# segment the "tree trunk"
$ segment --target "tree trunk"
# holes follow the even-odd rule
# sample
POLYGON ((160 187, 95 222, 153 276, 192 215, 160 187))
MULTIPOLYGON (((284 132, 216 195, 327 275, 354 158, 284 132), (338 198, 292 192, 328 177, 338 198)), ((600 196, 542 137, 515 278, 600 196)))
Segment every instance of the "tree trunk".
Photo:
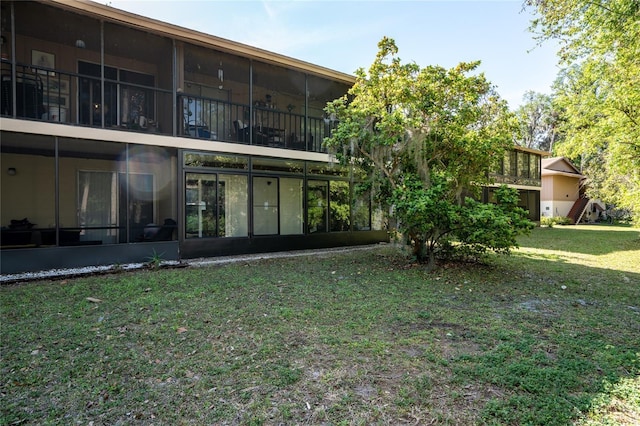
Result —
POLYGON ((413 245, 412 250, 413 254, 418 262, 422 262, 424 260, 425 256, 425 246, 426 248, 425 242, 423 239, 419 238, 414 235, 415 236, 410 236, 411 241, 413 245))
POLYGON ((428 258, 426 267, 428 271, 432 271, 436 266, 435 256, 435 252, 433 249, 429 249, 431 250, 428 250, 428 258))

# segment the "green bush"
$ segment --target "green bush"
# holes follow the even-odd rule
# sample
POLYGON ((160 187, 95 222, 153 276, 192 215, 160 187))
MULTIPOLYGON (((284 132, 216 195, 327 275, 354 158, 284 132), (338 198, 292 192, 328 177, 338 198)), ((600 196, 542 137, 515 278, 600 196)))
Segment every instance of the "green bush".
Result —
POLYGON ((546 226, 550 228, 554 226, 555 225, 567 225, 571 224, 571 220, 567 217, 563 216, 558 216, 550 217, 542 216, 540 222, 541 226, 546 226))
POLYGON ((478 260, 487 252, 509 254, 511 248, 518 247, 516 237, 528 233, 535 225, 527 219, 529 213, 517 206, 518 198, 517 190, 503 186, 496 190, 497 204, 481 203, 470 198, 466 199, 464 205, 459 205, 447 197, 449 182, 441 176, 434 174, 431 178, 431 186, 426 189, 418 176, 407 173, 402 185, 394 189, 393 200, 396 216, 399 220, 399 229, 406 237, 413 250, 413 254, 418 261, 426 261, 431 269, 435 264, 436 256, 448 260, 459 258, 478 260))
POLYGON ((540 220, 540 225, 543 226, 549 227, 553 227, 553 218, 551 217, 546 216, 542 216, 540 220))

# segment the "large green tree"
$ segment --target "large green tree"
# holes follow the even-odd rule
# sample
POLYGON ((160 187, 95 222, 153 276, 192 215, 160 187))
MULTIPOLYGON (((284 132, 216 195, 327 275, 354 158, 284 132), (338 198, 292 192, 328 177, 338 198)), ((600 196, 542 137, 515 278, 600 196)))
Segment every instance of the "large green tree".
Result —
POLYGON ((557 154, 568 156, 577 163, 591 180, 588 190, 590 195, 632 211, 637 221, 640 217, 640 3, 636 0, 529 0, 525 3, 534 9, 537 15, 532 24, 532 29, 542 39, 557 39, 560 43, 559 57, 563 68, 555 87, 557 103, 563 108, 565 141, 558 145, 557 154))
POLYGON ((401 63, 395 41, 384 37, 379 44, 379 52, 369 70, 359 69, 356 73, 356 82, 345 96, 327 104, 326 113, 338 119, 338 124, 331 137, 324 140, 341 161, 354 164, 366 171, 382 203, 392 207, 399 229, 412 245, 416 256, 434 266, 437 252, 453 246, 448 244, 454 237, 460 245, 477 253, 485 250, 506 251, 515 245, 515 235, 528 228, 529 222, 521 220, 525 212, 516 208, 512 197, 502 197, 503 207, 494 209, 467 199, 464 195, 476 193, 480 185, 488 183, 488 171, 512 144, 513 119, 505 102, 501 100, 483 74, 476 73, 478 62, 461 64, 449 70, 435 65, 421 68, 414 63, 401 63), (492 229, 497 231, 492 236, 469 232, 469 227, 492 229), (490 227, 488 222, 500 223, 502 227, 490 227))
POLYGON ((515 113, 518 129, 515 137, 516 143, 524 147, 538 149, 551 152, 561 137, 559 130, 561 115, 559 110, 554 102, 553 96, 531 91, 527 91, 523 97, 524 103, 516 109, 515 113))

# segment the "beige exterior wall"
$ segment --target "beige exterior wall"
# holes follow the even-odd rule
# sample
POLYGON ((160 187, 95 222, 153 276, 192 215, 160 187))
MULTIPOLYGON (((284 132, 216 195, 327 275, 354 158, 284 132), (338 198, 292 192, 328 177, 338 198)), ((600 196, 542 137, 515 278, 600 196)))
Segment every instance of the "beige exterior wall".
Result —
POLYGON ((566 216, 579 196, 579 178, 560 175, 548 175, 542 177, 541 200, 541 216, 545 217, 566 216))
POLYGON ((552 201, 541 201, 541 216, 546 217, 555 217, 559 216, 562 217, 567 216, 573 205, 575 201, 552 201))
POLYGON ((16 172, 15 176, 10 176, 5 173, 1 180, 2 201, 0 211, 1 223, 3 227, 9 226, 11 220, 19 220, 27 217, 29 221, 39 227, 51 227, 55 225, 55 166, 53 157, 23 155, 3 153, 2 158, 3 172, 10 168, 15 168, 16 172))
POLYGON ((553 176, 542 176, 541 181, 541 201, 549 201, 553 200, 553 176))
POLYGON ((579 180, 580 179, 566 176, 557 175, 553 176, 553 181, 552 186, 553 190, 552 199, 560 201, 570 201, 572 202, 578 199, 579 195, 579 180))
POLYGON ((553 215, 553 202, 551 201, 541 201, 541 208, 540 213, 541 211, 541 217, 552 217, 553 215))

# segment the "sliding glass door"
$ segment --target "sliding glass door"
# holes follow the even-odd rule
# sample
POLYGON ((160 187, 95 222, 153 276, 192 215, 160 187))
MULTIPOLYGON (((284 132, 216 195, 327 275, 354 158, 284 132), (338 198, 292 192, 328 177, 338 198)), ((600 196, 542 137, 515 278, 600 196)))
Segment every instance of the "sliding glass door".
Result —
POLYGON ((186 222, 185 226, 186 238, 216 237, 220 235, 218 224, 217 176, 216 174, 200 174, 188 173, 186 181, 186 192, 185 196, 186 204, 186 222))
POLYGON ((277 177, 253 177, 253 227, 255 235, 277 235, 279 232, 279 202, 278 191, 279 181, 277 177))
POLYGON ((280 235, 298 235, 304 233, 304 217, 303 194, 303 179, 299 178, 279 178, 280 189, 279 193, 280 197, 280 235))
POLYGON ((248 235, 248 208, 247 177, 243 175, 206 173, 186 173, 185 208, 185 235, 187 239, 194 238, 221 237, 239 237, 248 235))

